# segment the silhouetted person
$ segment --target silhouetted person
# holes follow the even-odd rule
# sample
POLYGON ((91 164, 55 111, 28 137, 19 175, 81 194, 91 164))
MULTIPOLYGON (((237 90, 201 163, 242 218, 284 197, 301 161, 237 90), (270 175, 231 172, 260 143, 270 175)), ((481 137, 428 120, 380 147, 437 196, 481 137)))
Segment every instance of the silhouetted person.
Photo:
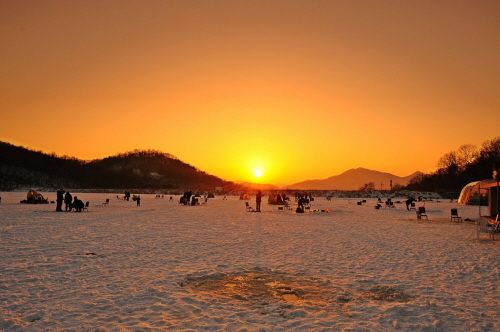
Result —
POLYGON ((139 195, 138 195, 136 199, 137 206, 140 206, 140 201, 141 199, 139 195))
POLYGON ((309 202, 305 197, 301 197, 298 201, 298 206, 296 212, 304 212, 304 206, 309 202))
POLYGON ((405 201, 406 207, 408 211, 410 210, 410 206, 415 200, 414 198, 410 198, 405 201))
POLYGON ((256 195, 256 212, 261 212, 260 207, 261 206, 262 194, 260 190, 259 190, 256 195))
POLYGON ((56 192, 56 203, 57 201, 56 210, 58 212, 62 212, 62 206, 64 199, 64 195, 65 191, 62 189, 61 189, 56 192))
POLYGON ((84 203, 76 197, 75 195, 74 200, 71 206, 75 211, 76 212, 82 212, 82 211, 84 207, 84 203))
MULTIPOLYGON (((183 199, 181 199, 181 202, 185 205, 192 204, 191 199, 192 195, 192 191, 189 191, 184 193, 183 199)), ((194 196, 193 197, 194 199, 194 196)))
POLYGON ((71 211, 72 195, 68 192, 67 191, 64 197, 65 209, 65 211, 71 211))

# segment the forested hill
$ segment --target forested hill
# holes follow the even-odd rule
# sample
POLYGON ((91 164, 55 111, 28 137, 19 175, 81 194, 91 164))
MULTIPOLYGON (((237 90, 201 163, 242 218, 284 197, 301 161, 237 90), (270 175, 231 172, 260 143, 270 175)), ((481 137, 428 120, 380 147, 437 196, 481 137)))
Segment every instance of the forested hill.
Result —
POLYGON ((18 188, 45 188, 104 189, 108 188, 117 189, 212 189, 216 187, 225 187, 230 190, 235 185, 219 178, 208 174, 184 162, 169 154, 151 150, 143 151, 137 150, 127 153, 87 162, 71 157, 48 154, 3 142, 0 142, 0 190, 6 191, 18 188))

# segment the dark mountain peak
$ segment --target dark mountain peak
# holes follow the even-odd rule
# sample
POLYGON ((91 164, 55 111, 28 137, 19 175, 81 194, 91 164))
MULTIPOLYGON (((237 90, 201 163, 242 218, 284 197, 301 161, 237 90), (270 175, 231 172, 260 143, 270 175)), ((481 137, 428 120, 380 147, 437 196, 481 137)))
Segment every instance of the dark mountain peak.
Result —
POLYGON ((192 166, 181 161, 174 156, 170 154, 155 150, 137 150, 87 162, 82 161, 72 157, 59 157, 54 154, 46 154, 40 151, 34 151, 7 143, 0 142, 0 190, 10 190, 21 187, 33 187, 56 188, 66 187, 77 189, 91 188, 96 189, 102 188, 117 189, 121 188, 136 189, 205 189, 219 187, 232 187, 232 183, 201 171, 192 166))
POLYGON ((398 178, 401 178, 412 177, 419 174, 423 174, 421 173, 423 172, 417 171, 407 176, 400 177, 391 173, 374 170, 369 169, 361 167, 356 168, 350 169, 338 175, 337 176, 347 175, 351 176, 355 175, 372 174, 386 175, 398 178))
POLYGON ((357 190, 365 184, 371 182, 375 183, 377 187, 389 188, 391 181, 393 185, 398 184, 404 186, 416 175, 421 173, 420 172, 416 172, 411 175, 404 177, 397 176, 390 173, 367 169, 365 168, 359 167, 354 169, 350 169, 338 175, 333 176, 323 180, 309 180, 287 186, 289 188, 307 190, 311 190, 315 189, 322 190, 357 190))
POLYGON ((111 156, 104 158, 105 159, 168 159, 179 160, 178 158, 168 153, 163 152, 158 150, 143 150, 135 149, 135 150, 123 153, 121 153, 111 156))

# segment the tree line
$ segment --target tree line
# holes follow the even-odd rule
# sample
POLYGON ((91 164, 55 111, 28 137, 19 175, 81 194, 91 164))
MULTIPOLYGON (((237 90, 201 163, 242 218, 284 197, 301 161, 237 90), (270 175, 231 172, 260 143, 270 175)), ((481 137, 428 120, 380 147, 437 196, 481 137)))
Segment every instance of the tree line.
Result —
POLYGON ((480 148, 474 145, 469 144, 461 145, 457 150, 447 153, 438 160, 436 171, 428 174, 423 174, 410 180, 405 189, 418 191, 451 192, 460 192, 465 185, 472 182, 482 180, 498 177, 498 171, 500 168, 500 137, 496 137, 485 141, 480 148))
MULTIPOLYGON (((203 189, 223 187, 227 190, 240 190, 240 186, 204 172, 179 160, 175 156, 155 150, 137 150, 87 162, 68 156, 58 156, 54 153, 49 154, 0 141, 0 191, 7 191, 25 187, 34 188, 113 189, 203 189)), ((438 160, 436 171, 414 177, 405 188, 396 184, 391 190, 402 190, 444 192, 459 192, 467 183, 491 178, 498 175, 500 167, 500 136, 484 142, 480 148, 470 144, 461 145, 457 150, 447 153, 438 160)), ((361 187, 362 191, 375 190, 374 182, 361 187)))
POLYGON ((110 188, 117 189, 206 189, 218 187, 232 189, 237 185, 209 174, 181 161, 172 155, 154 150, 137 150, 87 162, 68 156, 58 156, 54 153, 48 154, 3 142, 0 142, 0 190, 6 191, 24 187, 35 188, 41 188, 106 189, 110 188))

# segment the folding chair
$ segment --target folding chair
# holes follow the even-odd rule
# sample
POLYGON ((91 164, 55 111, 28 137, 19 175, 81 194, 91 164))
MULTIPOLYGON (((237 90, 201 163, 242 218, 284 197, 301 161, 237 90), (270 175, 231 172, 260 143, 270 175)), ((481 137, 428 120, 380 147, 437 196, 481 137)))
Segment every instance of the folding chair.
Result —
POLYGON ((425 210, 425 207, 422 206, 417 208, 419 209, 416 211, 417 217, 417 219, 422 219, 420 218, 425 217, 428 221, 428 217, 425 210))
POLYGON ((248 212, 254 212, 254 208, 250 206, 248 202, 245 202, 246 210, 248 212))
POLYGON ((451 209, 451 221, 454 222, 462 222, 462 217, 458 216, 458 213, 456 208, 452 208, 454 209, 451 209))
POLYGON ((489 218, 482 217, 477 221, 476 222, 476 226, 477 238, 479 239, 481 233, 485 233, 489 234, 490 239, 494 240, 495 231, 495 227, 490 227, 489 222, 489 218))

